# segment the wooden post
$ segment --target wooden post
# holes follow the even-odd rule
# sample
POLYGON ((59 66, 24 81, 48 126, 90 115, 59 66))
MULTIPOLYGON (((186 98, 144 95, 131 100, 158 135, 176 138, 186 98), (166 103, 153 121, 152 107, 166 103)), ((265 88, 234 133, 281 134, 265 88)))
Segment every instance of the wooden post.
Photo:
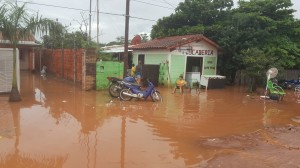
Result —
POLYGON ((126 8, 125 23, 125 38, 124 53, 124 72, 123 76, 125 77, 127 75, 128 63, 128 42, 129 26, 129 11, 130 1, 128 0, 126 0, 126 8))

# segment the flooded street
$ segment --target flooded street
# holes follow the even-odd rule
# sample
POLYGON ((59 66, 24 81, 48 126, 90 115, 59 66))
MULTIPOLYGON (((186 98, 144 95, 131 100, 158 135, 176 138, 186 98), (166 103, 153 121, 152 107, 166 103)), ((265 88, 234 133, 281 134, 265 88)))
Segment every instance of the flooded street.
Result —
POLYGON ((21 72, 21 91, 22 101, 18 103, 8 103, 8 95, 0 95, 0 168, 100 168, 142 168, 227 167, 299 167, 300 145, 300 95, 295 95, 293 91, 287 91, 287 95, 282 102, 259 99, 259 94, 247 95, 245 88, 228 86, 221 90, 202 90, 198 96, 194 91, 180 95, 179 93, 171 94, 172 88, 158 88, 164 99, 164 103, 153 103, 150 98, 146 101, 139 100, 121 101, 110 97, 107 90, 101 91, 82 91, 79 86, 74 86, 72 82, 53 77, 44 80, 38 75, 21 72))

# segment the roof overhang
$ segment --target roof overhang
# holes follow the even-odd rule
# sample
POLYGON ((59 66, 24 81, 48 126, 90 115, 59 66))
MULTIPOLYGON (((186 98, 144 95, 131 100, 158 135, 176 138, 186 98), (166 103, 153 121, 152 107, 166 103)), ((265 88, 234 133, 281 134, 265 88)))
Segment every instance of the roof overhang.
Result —
MULTIPOLYGON (((103 50, 99 52, 106 53, 124 53, 124 47, 119 45, 117 46, 112 46, 102 47, 103 50)), ((130 52, 134 50, 128 49, 128 52, 130 52)))
MULTIPOLYGON (((41 44, 38 44, 33 41, 19 41, 17 45, 18 46, 25 46, 32 47, 41 46, 41 44)), ((8 46, 12 45, 10 41, 11 40, 0 40, 0 44, 8 46)))

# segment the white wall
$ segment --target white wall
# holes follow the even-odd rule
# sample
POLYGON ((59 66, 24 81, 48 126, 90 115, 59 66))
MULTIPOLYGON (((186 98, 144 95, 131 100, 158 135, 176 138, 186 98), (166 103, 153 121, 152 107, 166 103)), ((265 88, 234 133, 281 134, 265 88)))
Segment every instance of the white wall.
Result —
MULTIPOLYGON (((13 69, 13 49, 9 48, 0 48, 0 92, 4 93, 6 92, 10 92, 11 90, 12 85, 13 69)), ((20 74, 19 57, 19 53, 17 49, 17 75, 18 87, 20 91, 20 74)))

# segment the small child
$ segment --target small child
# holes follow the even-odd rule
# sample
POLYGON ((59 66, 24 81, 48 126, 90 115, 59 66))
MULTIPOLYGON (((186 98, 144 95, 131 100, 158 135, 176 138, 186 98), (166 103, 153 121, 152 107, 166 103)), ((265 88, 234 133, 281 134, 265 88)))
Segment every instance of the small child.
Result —
POLYGON ((44 64, 41 71, 41 76, 45 77, 46 75, 46 70, 47 68, 44 64))
POLYGON ((182 95, 183 91, 183 87, 188 83, 183 79, 183 75, 180 75, 178 80, 176 81, 176 85, 172 93, 175 93, 176 89, 180 89, 180 92, 182 95))

